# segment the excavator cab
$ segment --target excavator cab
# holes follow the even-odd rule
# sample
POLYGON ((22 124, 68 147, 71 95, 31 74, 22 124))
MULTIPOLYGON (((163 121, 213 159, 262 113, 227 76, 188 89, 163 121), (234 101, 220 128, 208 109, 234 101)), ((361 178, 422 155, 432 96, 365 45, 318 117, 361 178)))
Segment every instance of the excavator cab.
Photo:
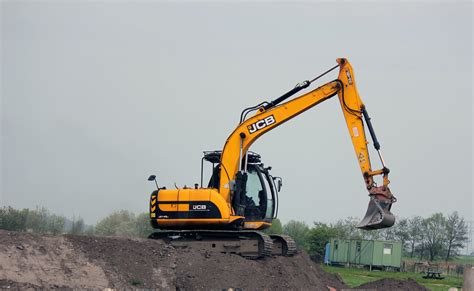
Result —
MULTIPOLYGON (((271 167, 265 167, 261 160, 261 156, 254 152, 248 151, 248 161, 246 173, 247 179, 245 189, 245 195, 239 200, 242 207, 243 215, 245 218, 245 222, 264 222, 271 223, 274 218, 276 218, 278 210, 278 193, 281 188, 281 177, 273 177, 270 173, 271 167)), ((220 173, 220 161, 221 151, 204 152, 203 160, 212 163, 213 172, 208 184, 208 188, 219 189, 220 173)))

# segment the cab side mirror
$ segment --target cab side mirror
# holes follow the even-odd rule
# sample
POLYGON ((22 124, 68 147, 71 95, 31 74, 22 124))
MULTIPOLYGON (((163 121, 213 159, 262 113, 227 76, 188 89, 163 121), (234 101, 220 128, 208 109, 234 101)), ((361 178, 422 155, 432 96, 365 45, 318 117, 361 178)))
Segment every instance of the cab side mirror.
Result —
POLYGON ((157 189, 158 190, 160 189, 157 183, 156 176, 157 175, 151 175, 148 177, 148 181, 154 181, 157 189))
POLYGON ((276 183, 277 191, 280 192, 282 187, 282 178, 280 177, 273 177, 274 181, 276 181, 276 183))

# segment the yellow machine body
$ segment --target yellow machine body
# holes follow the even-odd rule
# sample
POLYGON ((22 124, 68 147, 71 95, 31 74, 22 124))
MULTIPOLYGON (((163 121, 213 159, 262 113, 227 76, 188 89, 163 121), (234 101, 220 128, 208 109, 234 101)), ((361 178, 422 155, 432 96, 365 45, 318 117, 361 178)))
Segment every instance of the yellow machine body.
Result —
POLYGON ((190 225, 190 226, 212 224, 221 224, 226 225, 231 223, 231 212, 225 200, 216 189, 200 188, 202 189, 179 189, 155 191, 151 198, 150 205, 151 217, 156 219, 162 228, 190 225))
POLYGON ((150 215, 152 220, 156 221, 157 226, 162 229, 193 229, 197 227, 210 228, 229 228, 229 225, 237 224, 240 225, 243 221, 245 229, 264 229, 272 224, 264 221, 244 221, 245 217, 232 215, 228 204, 216 189, 208 188, 203 188, 195 189, 189 188, 187 189, 178 189, 154 191, 151 196, 150 203, 150 215))

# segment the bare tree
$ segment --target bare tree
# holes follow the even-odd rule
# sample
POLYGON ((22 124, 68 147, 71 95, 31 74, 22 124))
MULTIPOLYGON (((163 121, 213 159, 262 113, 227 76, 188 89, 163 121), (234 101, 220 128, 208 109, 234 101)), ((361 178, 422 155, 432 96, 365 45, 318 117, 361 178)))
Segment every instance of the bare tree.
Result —
POLYGON ((456 211, 449 215, 446 221, 446 238, 445 242, 447 251, 445 260, 448 261, 451 255, 456 255, 459 248, 462 248, 463 244, 467 241, 468 237, 467 235, 468 231, 468 228, 464 218, 460 217, 457 211, 456 211))
POLYGON ((445 238, 446 230, 446 219, 442 213, 436 213, 431 216, 423 220, 422 227, 423 236, 424 236, 423 242, 426 249, 428 251, 430 260, 432 261, 441 254, 444 246, 443 242, 445 238))
POLYGON ((78 235, 83 233, 85 229, 85 225, 84 220, 80 217, 76 219, 76 218, 74 215, 70 231, 71 235, 72 234, 78 235))
POLYGON ((354 217, 346 217, 348 218, 338 220, 334 226, 338 228, 343 230, 345 238, 348 239, 361 239, 365 238, 367 239, 369 238, 364 235, 372 233, 370 232, 365 232, 365 233, 361 230, 357 228, 358 223, 358 219, 354 217))
POLYGON ((400 218, 394 229, 394 239, 401 242, 402 244, 402 252, 406 254, 406 248, 408 240, 409 242, 410 236, 408 230, 408 219, 404 218, 400 218))
POLYGON ((389 228, 385 228, 381 230, 377 231, 378 232, 380 233, 380 238, 386 240, 396 240, 396 230, 398 227, 398 221, 395 225, 389 228))
POLYGON ((64 230, 65 220, 65 216, 51 215, 48 217, 47 226, 48 232, 54 235, 56 235, 61 234, 64 230))
POLYGON ((27 229, 37 233, 47 233, 48 231, 48 218, 50 217, 50 213, 49 212, 46 208, 42 207, 36 207, 36 209, 34 210, 29 210, 28 215, 26 223, 26 227, 27 229))
POLYGON ((422 233, 422 226, 423 218, 419 216, 415 216, 411 218, 410 218, 407 223, 407 229, 408 237, 407 241, 409 245, 410 249, 410 257, 413 257, 415 253, 415 248, 417 244, 421 243, 422 233))

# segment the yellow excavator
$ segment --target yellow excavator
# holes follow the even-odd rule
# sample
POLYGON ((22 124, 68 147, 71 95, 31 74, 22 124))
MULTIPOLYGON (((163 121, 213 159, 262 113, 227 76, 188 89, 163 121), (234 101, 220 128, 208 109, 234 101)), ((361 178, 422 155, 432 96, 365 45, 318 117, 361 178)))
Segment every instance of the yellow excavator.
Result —
POLYGON ((240 122, 227 139, 222 150, 205 152, 201 162, 201 184, 195 184, 193 188, 168 189, 158 186, 155 175, 151 175, 147 180, 155 182, 157 189, 150 196, 150 225, 159 230, 148 237, 152 239, 162 239, 177 246, 202 248, 217 252, 234 253, 250 258, 259 258, 271 255, 291 256, 296 253, 296 244, 291 237, 283 235, 269 235, 259 231, 269 227, 278 214, 278 194, 282 185, 282 178, 270 175, 271 167, 264 166, 260 155, 249 150, 251 145, 261 136, 294 117, 338 94, 340 103, 355 152, 370 199, 367 212, 357 227, 368 230, 390 227, 395 223, 394 215, 390 212, 392 204, 396 201, 388 186, 390 182, 388 178, 389 170, 385 165, 370 118, 357 90, 353 70, 347 59, 339 58, 335 66, 310 81, 304 81, 291 90, 274 100, 244 109, 241 114, 240 122), (338 78, 315 89, 310 92, 285 102, 289 98, 336 68, 340 68, 338 78), (364 125, 364 120, 381 162, 382 169, 372 171, 364 125), (207 187, 203 186, 203 170, 205 161, 212 164, 212 174, 207 187), (383 185, 377 186, 374 176, 382 176, 383 185), (255 112, 253 116, 247 117, 251 112, 255 112))

